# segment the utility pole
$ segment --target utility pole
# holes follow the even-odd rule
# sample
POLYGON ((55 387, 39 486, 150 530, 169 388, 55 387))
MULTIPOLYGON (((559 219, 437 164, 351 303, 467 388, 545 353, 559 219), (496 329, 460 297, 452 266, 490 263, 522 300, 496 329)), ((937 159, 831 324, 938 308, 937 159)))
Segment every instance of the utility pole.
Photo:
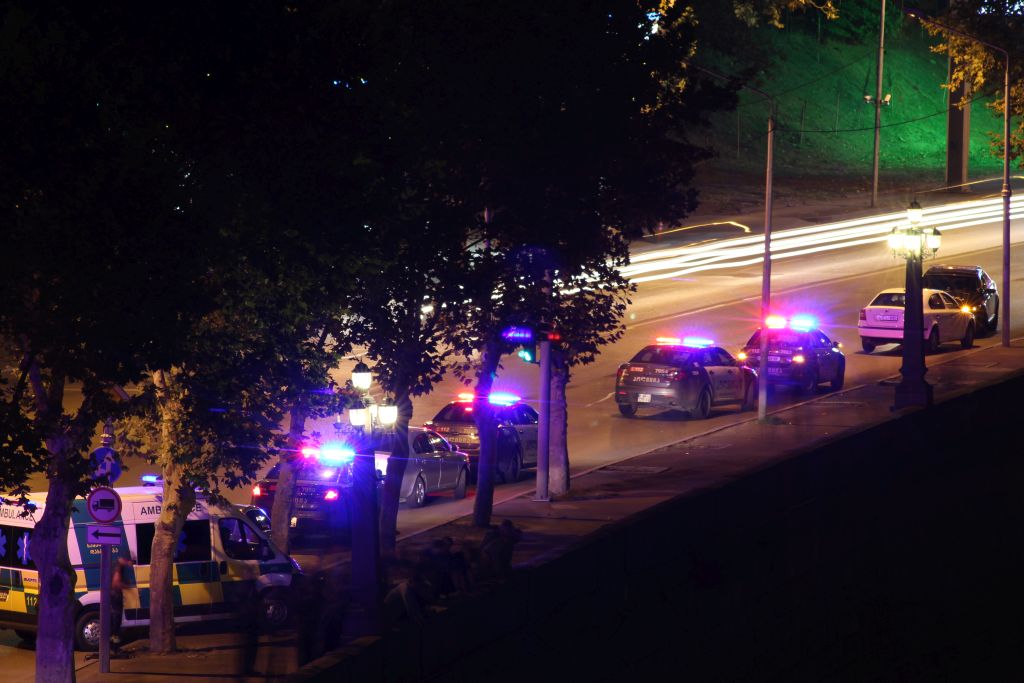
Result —
POLYGON ((882 103, 882 87, 884 52, 885 16, 886 0, 881 0, 881 12, 877 66, 876 92, 874 100, 875 115, 874 132, 873 167, 871 206, 873 208, 877 207, 878 191, 880 136, 880 114, 882 103))

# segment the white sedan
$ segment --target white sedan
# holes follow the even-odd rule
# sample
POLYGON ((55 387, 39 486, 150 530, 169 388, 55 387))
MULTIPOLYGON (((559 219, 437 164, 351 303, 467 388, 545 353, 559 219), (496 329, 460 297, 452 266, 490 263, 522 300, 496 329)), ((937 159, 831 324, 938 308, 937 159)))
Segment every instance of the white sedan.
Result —
MULTIPOLYGON (((972 348, 975 333, 974 320, 970 307, 963 305, 948 293, 940 290, 923 289, 923 337, 926 341, 926 350, 931 353, 936 352, 940 344, 958 340, 963 348, 972 348)), ((902 287, 881 291, 866 308, 861 309, 858 325, 863 350, 870 354, 878 345, 903 342, 905 291, 902 287)))

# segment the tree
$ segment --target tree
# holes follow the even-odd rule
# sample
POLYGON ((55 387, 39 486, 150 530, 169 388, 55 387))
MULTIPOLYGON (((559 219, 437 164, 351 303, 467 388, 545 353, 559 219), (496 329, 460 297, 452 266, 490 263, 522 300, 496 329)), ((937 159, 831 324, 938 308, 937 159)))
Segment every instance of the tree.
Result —
MULTIPOLYGON (((628 240, 662 221, 678 220, 694 207, 696 193, 689 187, 693 163, 707 153, 687 141, 688 128, 699 125, 706 111, 729 102, 722 90, 688 82, 681 65, 693 52, 695 20, 686 8, 674 5, 652 15, 642 7, 611 2, 591 4, 516 3, 512 6, 465 7, 462 3, 433 3, 429 9, 410 6, 395 15, 396 32, 407 38, 402 54, 415 54, 417 59, 401 60, 410 101, 419 102, 420 124, 441 139, 451 172, 441 183, 450 204, 477 212, 477 221, 468 228, 471 247, 461 276, 466 303, 460 325, 449 336, 465 359, 457 370, 476 385, 481 450, 475 513, 476 524, 488 525, 492 498, 495 429, 486 399, 507 347, 500 332, 509 323, 537 320, 538 310, 555 319, 554 306, 537 292, 545 273, 559 273, 567 284, 585 275, 604 258, 619 258, 628 240), (415 26, 418 32, 399 33, 404 25, 415 26)), ((604 314, 614 317, 621 300, 613 296, 578 300, 581 306, 604 306, 604 314)), ((626 285, 620 280, 608 285, 614 289, 626 285)), ((580 348, 597 344, 589 337, 580 348)))
POLYGON ((19 359, 12 383, 4 385, 0 469, 4 488, 16 497, 24 493, 26 476, 44 471, 49 481, 46 506, 33 535, 33 554, 39 573, 39 631, 36 654, 38 681, 73 681, 72 630, 75 579, 67 558, 66 541, 72 501, 91 485, 86 453, 99 421, 117 411, 107 392, 110 387, 139 380, 145 367, 173 362, 173 340, 199 303, 190 285, 202 270, 202 260, 182 259, 180 245, 190 239, 197 227, 184 211, 189 185, 182 177, 182 160, 155 135, 162 123, 145 108, 146 97, 135 98, 137 83, 125 78, 107 49, 123 40, 122 27, 108 24, 105 10, 53 7, 14 2, 6 4, 2 18, 7 47, 0 59, 0 70, 10 90, 0 119, 5 128, 0 155, 5 180, 0 185, 3 229, 0 239, 6 258, 5 285, 0 292, 0 336, 19 359), (72 384, 82 395, 77 407, 66 391, 72 384))
MULTIPOLYGON (((973 95, 991 95, 990 109, 1003 115, 1006 105, 1003 95, 1006 64, 1002 54, 985 46, 979 40, 1001 47, 1008 52, 1010 64, 1010 114, 1017 122, 1010 131, 1010 160, 1024 158, 1024 88, 1020 84, 1024 76, 1024 48, 1019 37, 1024 29, 1024 14, 1018 4, 995 0, 960 0, 950 3, 946 12, 936 18, 937 23, 922 22, 931 35, 940 35, 943 41, 932 48, 933 52, 949 55, 953 64, 949 83, 945 86, 952 91, 967 82, 973 95), (939 23, 978 39, 973 40, 955 32, 944 29, 939 23)), ((990 134, 991 149, 994 156, 1002 159, 1004 140, 1001 132, 990 134)))

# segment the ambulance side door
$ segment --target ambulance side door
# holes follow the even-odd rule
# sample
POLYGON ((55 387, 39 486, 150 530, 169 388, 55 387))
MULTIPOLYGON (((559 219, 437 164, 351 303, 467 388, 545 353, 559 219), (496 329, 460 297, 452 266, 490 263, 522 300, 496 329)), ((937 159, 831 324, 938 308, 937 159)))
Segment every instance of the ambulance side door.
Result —
POLYGON ((252 525, 243 519, 231 516, 216 518, 218 547, 216 553, 218 560, 217 566, 223 598, 216 611, 226 613, 237 612, 242 601, 252 599, 260 576, 260 561, 273 558, 273 551, 252 525))

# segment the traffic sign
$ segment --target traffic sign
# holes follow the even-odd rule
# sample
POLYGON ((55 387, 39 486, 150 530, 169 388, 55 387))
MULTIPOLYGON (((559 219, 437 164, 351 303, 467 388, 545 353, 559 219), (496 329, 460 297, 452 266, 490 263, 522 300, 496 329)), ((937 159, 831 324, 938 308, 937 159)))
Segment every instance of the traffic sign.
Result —
POLYGON ((113 489, 106 487, 96 487, 88 495, 86 501, 87 510, 93 520, 101 524, 107 524, 112 522, 120 516, 122 509, 122 503, 119 494, 113 489))
POLYGON ((88 525, 87 530, 87 542, 93 544, 116 545, 120 545, 122 538, 122 528, 117 526, 88 525))

